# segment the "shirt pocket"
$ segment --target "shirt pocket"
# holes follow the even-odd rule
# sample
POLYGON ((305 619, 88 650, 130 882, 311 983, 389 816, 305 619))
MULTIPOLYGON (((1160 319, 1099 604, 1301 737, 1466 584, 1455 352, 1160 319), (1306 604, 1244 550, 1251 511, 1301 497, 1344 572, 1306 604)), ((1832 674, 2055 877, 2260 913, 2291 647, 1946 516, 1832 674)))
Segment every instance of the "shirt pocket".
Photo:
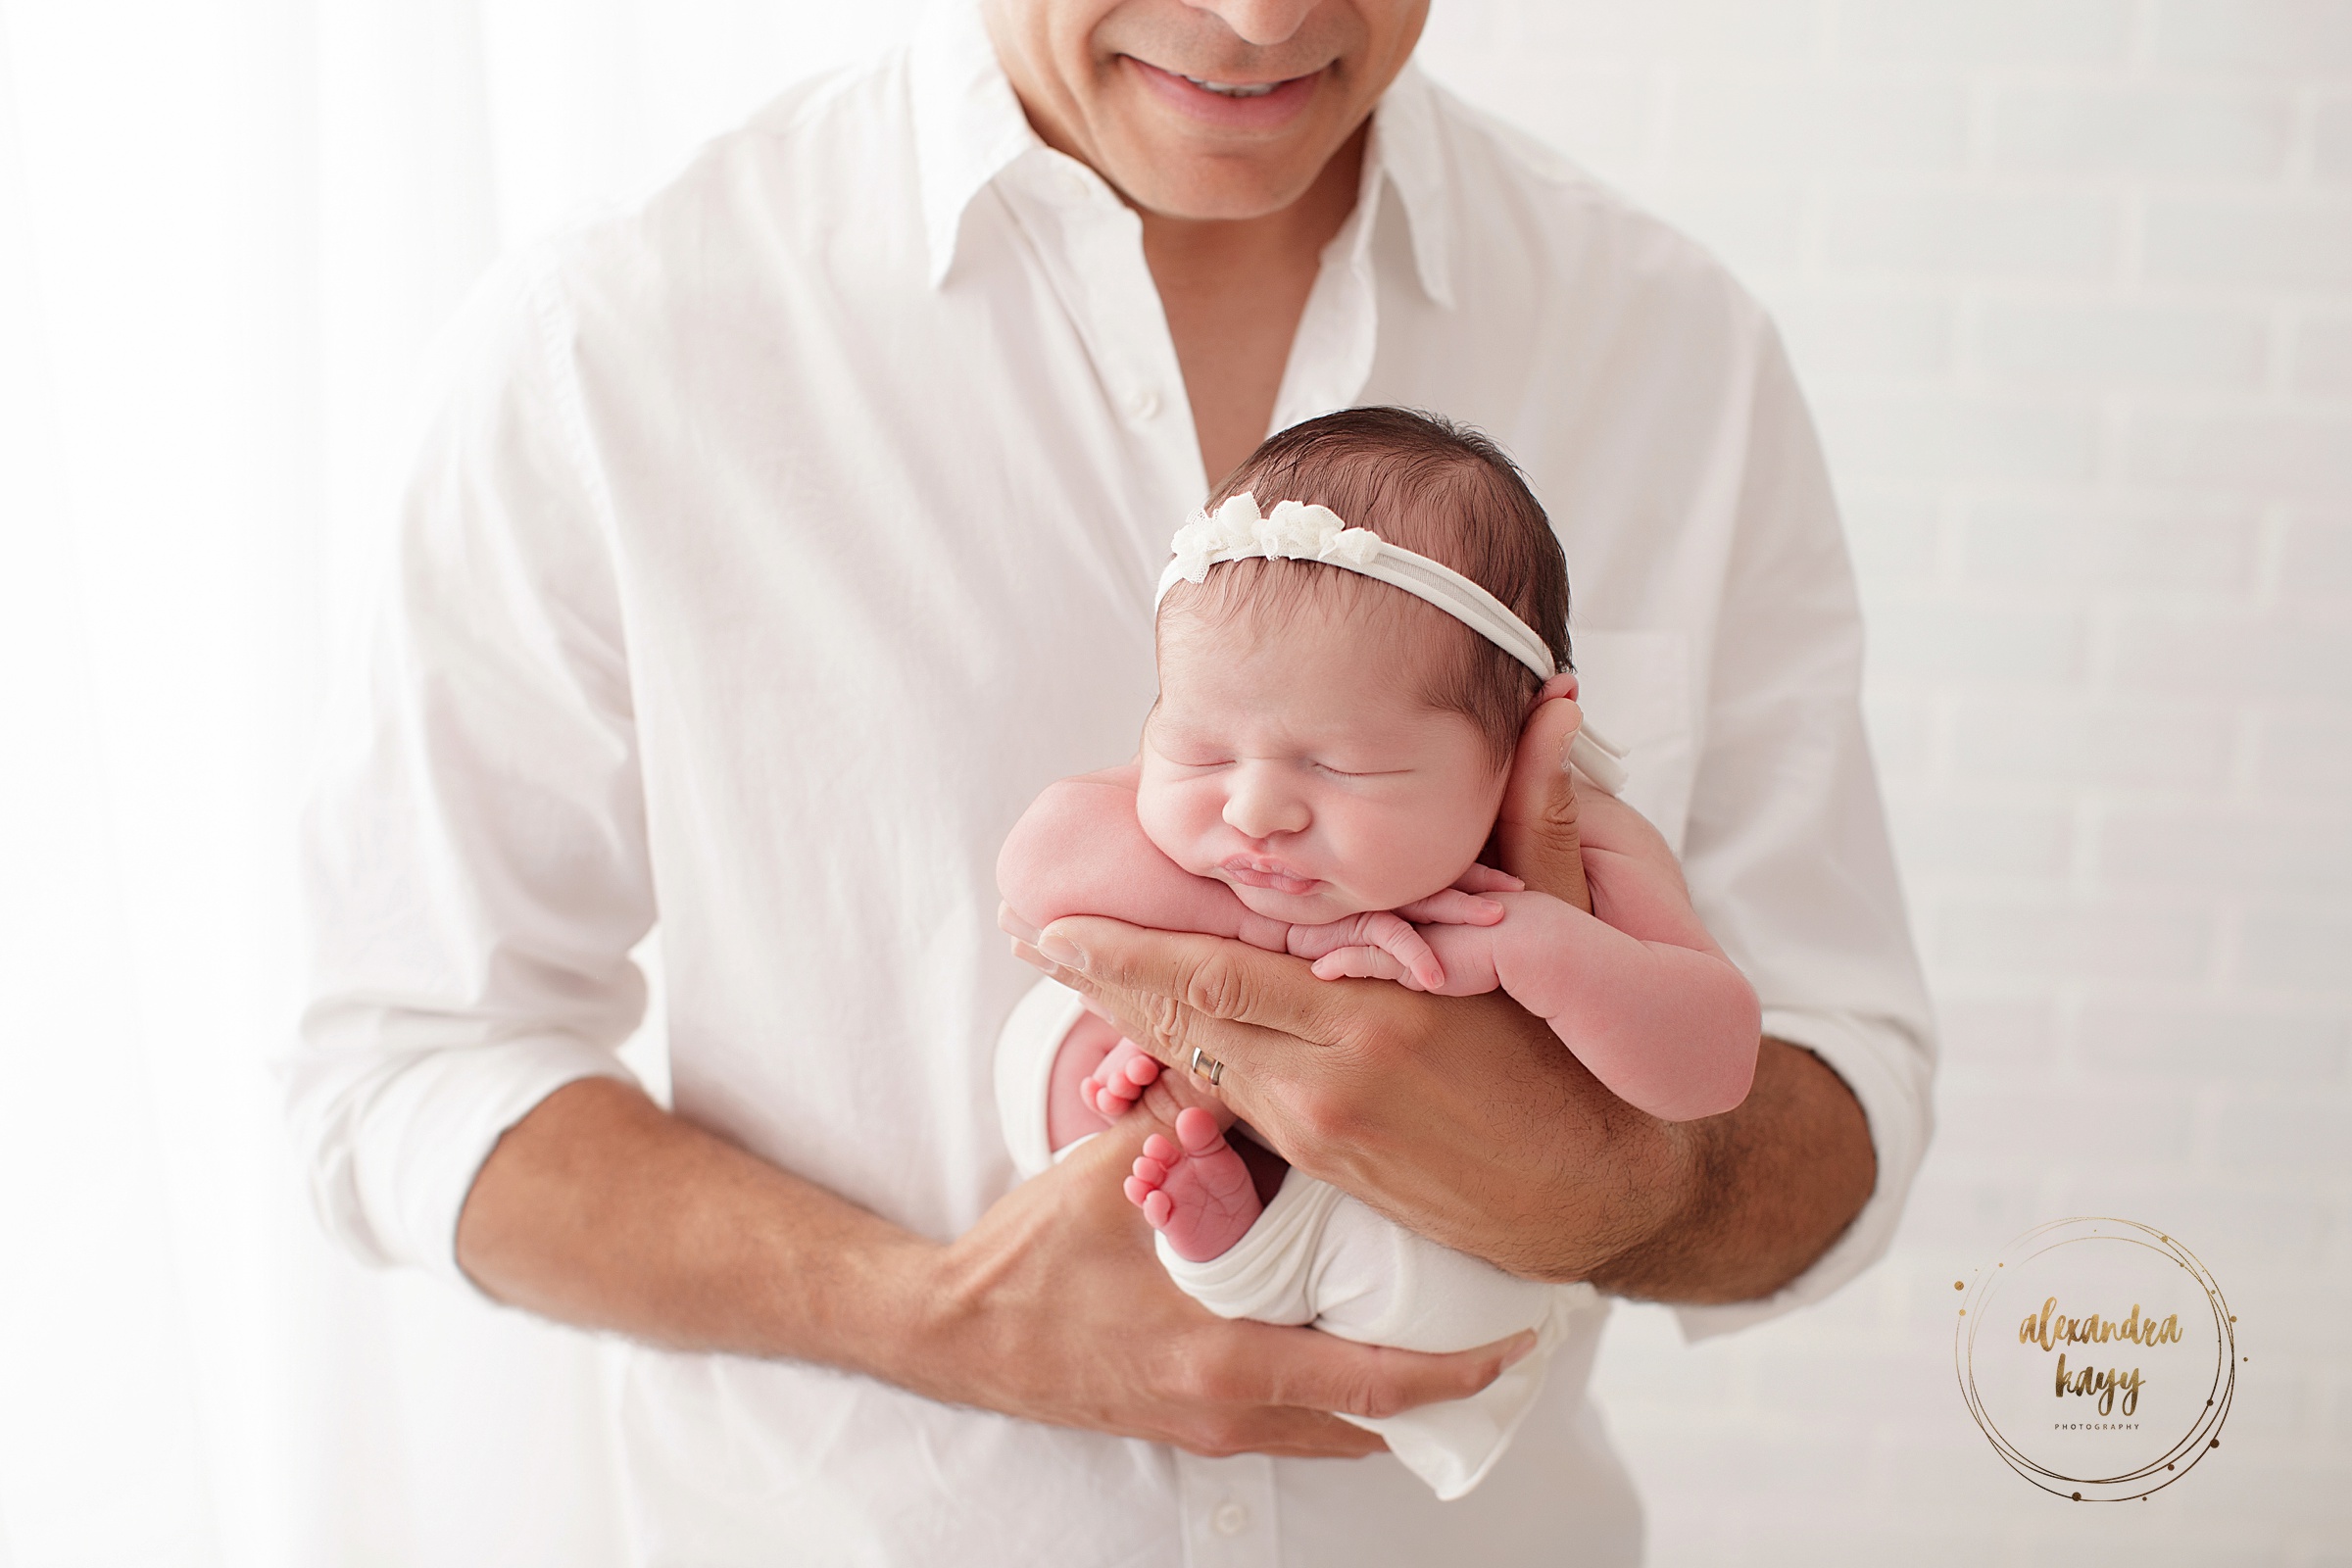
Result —
POLYGON ((1682 852, 1695 771, 1695 718, 1689 639, 1679 632, 1576 628, 1573 634, 1573 653, 1580 683, 1580 703, 1592 726, 1624 752, 1629 780, 1622 798, 1658 828, 1679 858, 1682 852))

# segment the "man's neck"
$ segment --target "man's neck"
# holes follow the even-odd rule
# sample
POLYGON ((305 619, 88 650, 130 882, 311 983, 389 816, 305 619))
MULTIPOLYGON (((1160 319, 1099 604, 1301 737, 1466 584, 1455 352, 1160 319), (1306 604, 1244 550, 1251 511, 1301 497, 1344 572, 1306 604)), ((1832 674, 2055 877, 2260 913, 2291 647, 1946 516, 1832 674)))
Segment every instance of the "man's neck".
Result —
POLYGON ((1309 189, 1290 206, 1256 219, 1196 221, 1142 212, 1145 256, 1160 295, 1185 381, 1205 471, 1212 484, 1237 466, 1268 433, 1293 339, 1317 276, 1322 252, 1346 222, 1357 199, 1368 127, 1359 130, 1332 157, 1309 189))

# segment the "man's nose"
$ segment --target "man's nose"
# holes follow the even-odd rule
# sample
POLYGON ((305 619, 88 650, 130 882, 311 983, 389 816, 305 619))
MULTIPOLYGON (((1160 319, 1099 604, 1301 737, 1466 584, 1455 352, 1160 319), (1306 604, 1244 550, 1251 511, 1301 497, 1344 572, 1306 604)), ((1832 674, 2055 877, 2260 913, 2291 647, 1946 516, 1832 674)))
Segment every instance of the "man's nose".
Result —
POLYGON ((1268 769, 1244 767, 1229 793, 1223 814, 1223 821, 1247 838, 1262 841, 1280 833, 1301 832, 1311 822, 1311 811, 1303 798, 1268 769))
POLYGON ((1215 15, 1244 41, 1258 48, 1279 44, 1293 36, 1320 0, 1192 0, 1196 7, 1215 15))

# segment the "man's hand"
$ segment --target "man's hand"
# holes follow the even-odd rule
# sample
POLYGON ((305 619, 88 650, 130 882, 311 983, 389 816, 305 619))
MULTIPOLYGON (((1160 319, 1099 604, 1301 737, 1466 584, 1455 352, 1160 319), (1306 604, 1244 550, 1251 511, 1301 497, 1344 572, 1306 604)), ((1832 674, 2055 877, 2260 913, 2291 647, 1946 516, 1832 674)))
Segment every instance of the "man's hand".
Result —
POLYGON ((1689 1203, 1701 1176, 1699 1151, 1688 1127, 1647 1118, 1608 1094, 1564 1049, 1548 1027, 1502 995, 1442 999, 1380 980, 1317 980, 1303 961, 1208 937, 1155 932, 1092 917, 1071 917, 1050 927, 1039 950, 1056 978, 1093 996, 1119 1020, 1128 1037, 1175 1071, 1145 1092, 1145 1103, 1164 1115, 1201 1091, 1183 1076, 1196 1049, 1225 1065, 1218 1098, 1295 1166, 1349 1192, 1426 1236, 1527 1276, 1564 1280, 1590 1278, 1664 1230, 1689 1203))
POLYGON ((999 1201, 968 1234, 946 1247, 912 1235, 661 1109, 631 1085, 593 1078, 559 1089, 503 1137, 477 1178, 459 1224, 458 1258, 492 1297, 550 1317, 679 1348, 807 1360, 862 1372, 935 1398, 1037 1420, 1175 1444, 1198 1452, 1353 1456, 1381 1449, 1381 1440, 1330 1412, 1382 1416, 1425 1402, 1463 1397, 1486 1386, 1533 1337, 1445 1356, 1358 1345, 1309 1330, 1220 1320, 1180 1293, 1153 1256, 1148 1226, 1122 1194, 1120 1177, 1155 1123, 1136 1115, 999 1201))
POLYGON ((1356 1456, 1383 1448, 1381 1439, 1330 1412, 1375 1417, 1478 1392, 1533 1343, 1533 1335, 1446 1356, 1356 1344, 1310 1330, 1220 1319, 1178 1291, 1157 1261, 1141 1212, 1122 1196, 1120 1179, 1155 1122, 1137 1115, 999 1200, 975 1228, 947 1249, 935 1271, 923 1367, 900 1379, 918 1392, 1038 1420, 1169 1443, 1205 1455, 1251 1451, 1307 1456, 1356 1456))
MULTIPOLYGON (((1849 1091, 1810 1054, 1767 1040, 1748 1102, 1726 1116, 1670 1124, 1641 1113, 1606 1092, 1541 1022, 1500 994, 1451 1000, 1418 995, 1383 981, 1319 981, 1298 960, 1212 938, 1148 931, 1102 918, 1061 919, 1019 949, 1024 956, 1096 1000, 1137 1043, 1181 1074, 1198 1051, 1225 1064, 1219 1098, 1298 1167, 1341 1187, 1423 1234, 1525 1276, 1590 1280, 1624 1293, 1684 1300, 1740 1300, 1769 1293, 1801 1272, 1861 1209, 1876 1174, 1867 1127, 1849 1091)), ((1589 907, 1582 861, 1579 801, 1560 760, 1582 715, 1559 696, 1540 704, 1523 737, 1496 828, 1502 866, 1533 888, 1589 907)), ((1201 1087, 1163 1082, 1145 1098, 1163 1116, 1201 1087)), ((1623 808, 1601 796, 1593 809, 1623 808)))

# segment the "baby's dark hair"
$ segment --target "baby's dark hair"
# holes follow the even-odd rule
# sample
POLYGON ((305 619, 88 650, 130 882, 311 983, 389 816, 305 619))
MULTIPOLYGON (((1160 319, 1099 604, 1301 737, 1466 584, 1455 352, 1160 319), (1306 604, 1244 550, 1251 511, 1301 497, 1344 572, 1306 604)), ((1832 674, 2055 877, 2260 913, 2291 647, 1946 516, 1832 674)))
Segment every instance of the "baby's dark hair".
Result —
MULTIPOLYGON (((1564 554, 1544 513, 1513 461, 1485 434, 1432 415, 1399 408, 1366 406, 1313 418, 1270 436, 1218 485, 1206 504, 1210 513, 1233 495, 1250 491, 1265 512, 1284 500, 1326 506, 1347 523, 1444 564, 1487 589, 1542 636, 1561 669, 1570 668, 1570 593, 1564 554)), ((1178 585, 1168 602, 1219 622, 1244 608, 1279 612, 1311 602, 1351 604, 1359 594, 1394 595, 1402 613, 1422 615, 1446 652, 1425 675, 1424 698, 1433 708, 1461 712, 1479 728, 1498 767, 1507 764, 1541 682, 1527 666, 1450 615, 1373 578, 1315 563, 1251 558, 1215 566, 1200 586, 1178 585)))

